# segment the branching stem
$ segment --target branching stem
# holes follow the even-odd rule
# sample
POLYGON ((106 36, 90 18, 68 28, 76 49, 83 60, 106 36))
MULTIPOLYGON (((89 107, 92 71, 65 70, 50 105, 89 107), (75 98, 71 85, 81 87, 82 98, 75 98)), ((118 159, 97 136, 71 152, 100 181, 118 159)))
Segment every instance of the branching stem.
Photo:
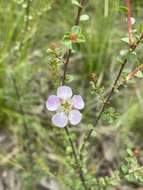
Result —
MULTIPOLYGON (((115 79, 115 80, 107 97, 104 103, 103 104, 98 116, 96 119, 96 121, 95 125, 96 127, 106 107, 109 103, 111 98, 114 93, 116 87, 121 75, 128 60, 127 59, 126 57, 123 62, 124 63, 122 63, 116 78, 115 79)), ((84 149, 86 144, 89 140, 91 136, 93 131, 95 130, 93 129, 91 129, 85 138, 81 147, 80 152, 80 157, 82 160, 82 153, 84 149)), ((130 52, 134 52, 135 50, 138 46, 143 38, 143 32, 137 42, 131 45, 130 44, 129 51, 130 52)))
MULTIPOLYGON (((84 175, 81 167, 80 162, 77 155, 74 145, 74 144, 70 136, 70 134, 68 128, 69 127, 65 127, 65 131, 72 149, 73 155, 75 159, 76 166, 78 169, 80 179, 85 190, 89 190, 89 189, 86 184, 85 181, 84 175)), ((66 84, 65 83, 67 71, 67 69, 69 62, 72 52, 71 48, 70 50, 69 48, 67 55, 64 67, 62 82, 62 85, 66 84)), ((80 2, 80 6, 79 6, 75 21, 75 25, 79 25, 81 12, 82 12, 83 6, 85 2, 85 0, 81 0, 80 2)))

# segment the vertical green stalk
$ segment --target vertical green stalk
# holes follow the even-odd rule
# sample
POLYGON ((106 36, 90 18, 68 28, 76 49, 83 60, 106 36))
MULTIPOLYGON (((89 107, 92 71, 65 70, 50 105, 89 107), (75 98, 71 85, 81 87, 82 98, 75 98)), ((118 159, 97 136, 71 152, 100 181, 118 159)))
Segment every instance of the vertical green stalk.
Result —
POLYGON ((109 7, 109 0, 105 0, 104 3, 104 17, 108 17, 109 7))

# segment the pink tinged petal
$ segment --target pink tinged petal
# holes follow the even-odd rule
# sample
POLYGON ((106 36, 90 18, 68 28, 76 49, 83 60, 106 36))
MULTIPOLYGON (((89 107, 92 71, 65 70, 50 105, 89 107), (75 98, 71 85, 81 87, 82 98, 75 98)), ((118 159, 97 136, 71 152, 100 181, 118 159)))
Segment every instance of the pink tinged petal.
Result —
POLYGON ((70 87, 66 86, 60 86, 57 91, 57 96, 62 99, 65 100, 70 99, 72 96, 72 91, 70 87))
POLYGON ((56 113, 52 118, 52 123, 56 126, 62 128, 64 128, 68 123, 68 118, 66 114, 62 112, 58 113, 56 113))
POLYGON ((82 118, 82 114, 77 110, 72 110, 71 112, 70 110, 69 116, 69 120, 72 125, 77 125, 79 122, 80 124, 80 122, 82 118))
POLYGON ((49 96, 49 97, 46 102, 46 108, 50 111, 56 111, 60 105, 60 100, 57 96, 53 95, 49 96))
POLYGON ((74 107, 75 108, 80 110, 84 108, 85 104, 81 96, 79 95, 74 95, 72 99, 72 103, 74 107))

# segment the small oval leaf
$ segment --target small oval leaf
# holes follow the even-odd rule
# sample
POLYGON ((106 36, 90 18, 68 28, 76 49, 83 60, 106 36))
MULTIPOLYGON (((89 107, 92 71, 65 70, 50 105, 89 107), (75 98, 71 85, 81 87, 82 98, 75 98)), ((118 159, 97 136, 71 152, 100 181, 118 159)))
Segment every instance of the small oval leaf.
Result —
POLYGON ((81 15, 80 17, 80 21, 85 21, 89 20, 89 16, 87 15, 81 15))

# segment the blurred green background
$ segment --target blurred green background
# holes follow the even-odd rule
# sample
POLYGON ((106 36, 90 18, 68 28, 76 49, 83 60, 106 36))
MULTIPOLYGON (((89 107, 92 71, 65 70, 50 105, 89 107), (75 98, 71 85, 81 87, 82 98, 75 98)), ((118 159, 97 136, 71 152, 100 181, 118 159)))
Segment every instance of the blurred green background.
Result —
MULTIPOLYGON (((49 182, 49 189, 65 189, 61 186, 51 186, 56 183, 52 181, 59 172, 62 177, 65 153, 65 142, 64 131, 52 126, 50 119, 50 113, 46 111, 44 104, 47 98, 50 94, 55 93, 57 87, 60 83, 62 72, 62 66, 57 66, 48 55, 47 50, 52 43, 60 43, 63 36, 73 25, 76 12, 76 8, 72 5, 70 0, 31 0, 27 8, 28 1, 24 0, 0 0, 0 176, 0 180, 5 180, 4 173, 6 176, 18 174, 27 183, 22 189, 27 190, 28 179, 39 185, 44 178, 48 178, 49 182)), ((86 3, 84 12, 90 16, 90 20, 86 22, 81 23, 81 27, 86 39, 86 43, 81 47, 81 51, 72 55, 68 69, 68 73, 74 77, 74 80, 69 83, 73 90, 81 94, 86 102, 83 122, 77 127, 71 129, 72 133, 76 135, 77 139, 77 146, 83 141, 83 137, 89 129, 88 124, 91 123, 94 125, 97 112, 98 102, 98 98, 91 93, 91 89, 90 80, 92 73, 96 73, 98 86, 104 86, 108 91, 115 78, 117 72, 120 65, 117 58, 121 50, 127 49, 127 45, 120 40, 127 35, 126 13, 120 12, 120 6, 124 6, 124 2, 120 0, 91 0, 86 3)), ((129 84, 113 96, 112 105, 120 113, 120 117, 116 121, 111 124, 103 122, 95 130, 97 134, 96 138, 91 137, 88 161, 88 168, 91 172, 95 172, 100 176, 109 174, 109 171, 118 168, 121 162, 127 147, 138 149, 142 152, 143 144, 143 82, 142 80, 136 79, 133 84, 129 84)), ((137 20, 133 27, 138 29, 143 22, 143 1, 139 0, 134 0, 132 3, 132 16, 137 20)), ((137 50, 138 61, 131 60, 126 66, 132 70, 142 63, 143 56, 142 52, 143 44, 137 50)), ((13 190, 20 187, 11 183, 8 179, 14 180, 13 177, 6 177, 10 187, 13 190)), ((138 185, 133 183, 133 186, 125 187, 128 189, 137 189, 138 185)), ((142 156, 139 162, 143 162, 142 156)), ((38 189, 42 188, 40 185, 38 189)))

